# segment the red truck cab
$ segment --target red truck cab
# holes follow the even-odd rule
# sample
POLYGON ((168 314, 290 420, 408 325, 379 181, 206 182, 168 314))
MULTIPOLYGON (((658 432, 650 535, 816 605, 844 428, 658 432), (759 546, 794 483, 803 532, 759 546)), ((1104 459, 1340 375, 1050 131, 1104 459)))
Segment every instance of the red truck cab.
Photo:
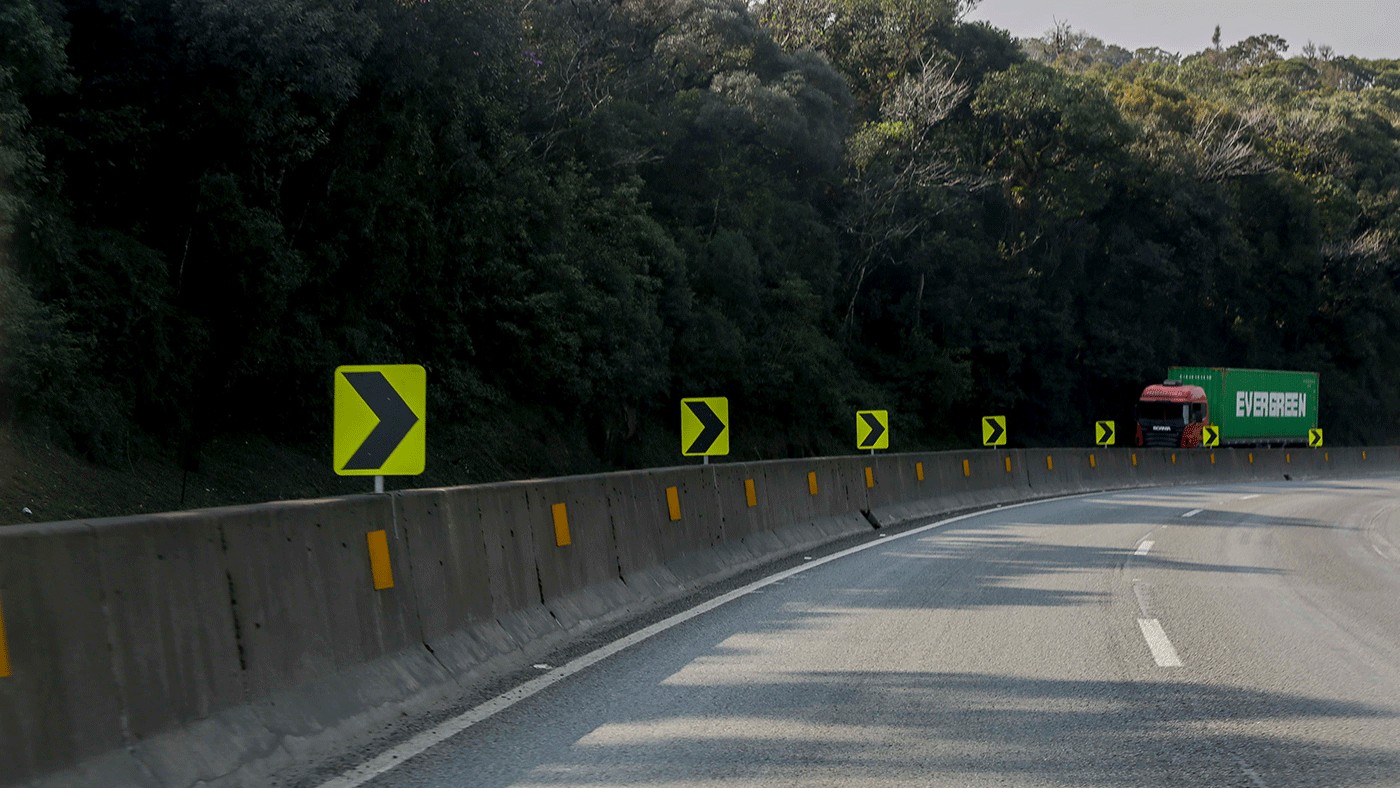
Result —
POLYGON ((1202 387, 1183 385, 1180 381, 1170 380, 1144 388, 1136 407, 1136 442, 1139 447, 1192 448, 1200 445, 1202 428, 1210 423, 1206 393, 1202 387))

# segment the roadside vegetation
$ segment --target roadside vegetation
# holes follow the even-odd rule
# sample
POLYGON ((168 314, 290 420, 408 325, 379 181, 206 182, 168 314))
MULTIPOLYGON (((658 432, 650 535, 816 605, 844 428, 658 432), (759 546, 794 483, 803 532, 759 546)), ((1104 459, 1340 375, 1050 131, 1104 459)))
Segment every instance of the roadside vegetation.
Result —
MULTIPOLYGON (((136 512, 197 475, 247 465, 247 445, 325 465, 326 480, 266 467, 247 494, 198 499, 205 503, 361 489, 328 477, 332 369, 343 363, 422 363, 429 371, 429 474, 414 482, 442 484, 675 463, 680 396, 730 396, 735 460, 847 452, 856 407, 889 409, 898 450, 976 444, 980 414, 1005 413, 1017 445, 1090 443, 1095 419, 1129 419, 1134 395, 1173 364, 1309 369, 1322 374, 1322 422, 1333 444, 1400 440, 1400 61, 1365 61, 1264 34, 1186 54, 1121 49, 1063 26, 1029 42, 963 19, 973 0, 421 0, 8 0, 0 6, 0 414, 15 467, 54 450, 112 472, 161 478, 161 496, 112 493, 80 513, 136 512)), ((45 487, 82 498, 83 471, 45 487)), ((22 501, 11 486, 0 522, 22 501)))

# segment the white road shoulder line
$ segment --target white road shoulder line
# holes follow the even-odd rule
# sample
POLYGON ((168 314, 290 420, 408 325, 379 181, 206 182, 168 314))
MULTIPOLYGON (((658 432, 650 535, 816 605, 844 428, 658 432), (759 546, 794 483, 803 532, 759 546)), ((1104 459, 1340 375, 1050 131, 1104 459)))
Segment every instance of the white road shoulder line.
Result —
POLYGON ((1193 517, 1203 512, 1203 509, 1194 509, 1180 516, 1183 518, 1188 518, 1193 517))
POLYGON ((1155 661, 1159 667, 1179 667, 1183 665, 1176 651, 1167 636, 1158 619, 1139 618, 1138 623, 1155 661))
POLYGON ((1134 554, 1135 556, 1145 556, 1155 543, 1153 540, 1146 540, 1139 544, 1134 554))
POLYGON ((1252 494, 1243 496, 1238 500, 1249 500, 1261 497, 1261 494, 1252 494))
POLYGON ((577 658, 419 734, 400 744, 322 784, 317 788, 356 788, 394 769, 416 756, 506 709, 583 670, 649 638, 747 595, 796 575, 848 556, 901 539, 917 535, 961 521, 996 512, 1080 497, 1073 495, 1015 504, 1000 505, 996 508, 962 515, 935 522, 894 535, 879 534, 879 539, 802 564, 734 590, 658 622, 577 658))

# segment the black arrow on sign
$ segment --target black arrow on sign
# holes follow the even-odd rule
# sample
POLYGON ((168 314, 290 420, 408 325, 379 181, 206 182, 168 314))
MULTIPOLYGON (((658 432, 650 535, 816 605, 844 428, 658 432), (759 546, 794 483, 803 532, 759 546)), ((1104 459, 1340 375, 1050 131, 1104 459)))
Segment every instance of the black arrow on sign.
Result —
POLYGON ((992 431, 987 442, 989 444, 995 444, 999 441, 1005 430, 995 419, 989 417, 984 420, 992 431))
POLYGON ((1112 442, 1114 432, 1112 424, 1105 423, 1100 425, 1102 432, 1099 443, 1106 444, 1112 442))
POLYGON ((1310 431, 1310 444, 1312 447, 1316 447, 1320 444, 1320 440, 1321 436, 1315 431, 1310 431))
POLYGON ((344 470, 372 470, 381 468, 419 419, 381 372, 376 371, 343 373, 349 383, 380 420, 373 430, 344 466, 344 470))
POLYGON ((703 430, 687 450, 687 454, 700 454, 709 450, 715 442, 724 432, 726 425, 705 402, 689 401, 686 404, 703 425, 703 430))
POLYGON ((870 430, 864 442, 861 443, 860 448, 873 448, 878 442, 880 438, 885 432, 885 428, 873 414, 866 413, 862 413, 861 416, 869 426, 870 430))
POLYGON ((1212 427, 1206 427, 1204 430, 1204 438, 1206 443, 1211 444, 1218 442, 1218 428, 1212 427))

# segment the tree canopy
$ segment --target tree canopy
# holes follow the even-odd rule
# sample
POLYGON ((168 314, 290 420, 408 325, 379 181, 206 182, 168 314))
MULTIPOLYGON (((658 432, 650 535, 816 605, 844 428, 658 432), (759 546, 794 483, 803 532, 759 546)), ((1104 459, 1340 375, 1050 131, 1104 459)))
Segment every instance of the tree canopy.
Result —
POLYGON ((247 430, 314 451, 328 442, 331 370, 339 364, 409 362, 429 367, 433 477, 447 481, 666 463, 674 459, 679 397, 730 396, 736 458, 753 459, 846 451, 854 408, 888 408, 903 449, 974 443, 979 414, 1008 413, 1023 444, 1084 443, 1096 418, 1129 419, 1135 394, 1175 364, 1318 370, 1330 441, 1376 443, 1400 436, 1400 61, 1363 61, 1265 34, 1187 55, 1111 46, 1064 25, 1031 42, 964 18, 969 0, 542 0, 515 4, 476 0, 10 0, 0 10, 0 416, 96 458, 136 450, 174 453, 193 463, 209 438, 247 430))

